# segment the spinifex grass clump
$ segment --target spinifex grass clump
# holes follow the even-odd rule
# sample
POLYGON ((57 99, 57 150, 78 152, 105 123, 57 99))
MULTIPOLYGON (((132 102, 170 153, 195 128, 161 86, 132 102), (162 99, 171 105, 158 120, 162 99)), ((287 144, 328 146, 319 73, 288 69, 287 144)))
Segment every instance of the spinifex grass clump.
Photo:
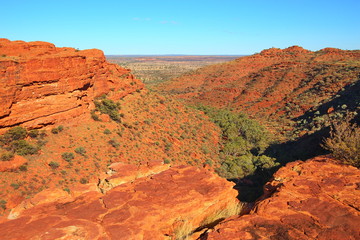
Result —
POLYGON ((120 108, 120 104, 118 103, 116 103, 112 100, 105 98, 107 97, 103 97, 99 100, 95 100, 94 102, 95 106, 95 110, 91 112, 91 115, 94 120, 98 121, 100 120, 98 114, 97 116, 97 112, 101 112, 100 113, 109 115, 109 117, 113 120, 117 122, 119 122, 121 121, 119 112, 120 108))

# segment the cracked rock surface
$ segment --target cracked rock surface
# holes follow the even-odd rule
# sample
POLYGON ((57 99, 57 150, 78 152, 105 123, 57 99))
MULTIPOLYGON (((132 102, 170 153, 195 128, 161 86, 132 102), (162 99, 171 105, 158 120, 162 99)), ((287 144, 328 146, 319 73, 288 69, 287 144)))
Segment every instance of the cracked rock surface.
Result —
POLYGON ((269 182, 265 187, 266 192, 249 215, 227 219, 218 226, 203 239, 209 240, 232 239, 333 239, 341 240, 346 239, 360 239, 359 225, 360 221, 360 170, 354 167, 337 164, 324 157, 318 157, 304 162, 300 161, 289 163, 274 175, 274 180, 269 182))

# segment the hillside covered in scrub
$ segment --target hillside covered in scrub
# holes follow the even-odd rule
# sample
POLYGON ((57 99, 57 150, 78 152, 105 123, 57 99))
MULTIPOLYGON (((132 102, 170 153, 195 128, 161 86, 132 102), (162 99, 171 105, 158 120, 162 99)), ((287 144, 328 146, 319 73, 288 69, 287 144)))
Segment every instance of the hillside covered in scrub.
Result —
POLYGON ((259 54, 218 65, 208 66, 158 86, 156 92, 150 90, 126 68, 107 62, 102 51, 94 49, 81 51, 71 48, 59 48, 50 43, 0 40, 0 230, 0 239, 174 239, 261 239, 266 237, 293 239, 323 239, 331 236, 335 239, 356 239, 360 237, 355 223, 359 222, 359 157, 360 132, 356 124, 359 109, 358 80, 359 75, 358 52, 326 49, 314 53, 298 47, 265 50, 259 54), (322 152, 332 152, 333 156, 318 157, 305 162, 297 161, 299 151, 306 160, 306 150, 316 154, 313 148, 307 148, 314 138, 306 139, 321 132, 322 152))
POLYGON ((159 91, 170 94, 175 97, 186 100, 190 104, 199 104, 209 105, 219 108, 226 108, 245 113, 262 121, 271 127, 277 127, 277 131, 289 134, 298 123, 306 126, 305 132, 298 131, 294 137, 300 136, 307 132, 312 132, 323 123, 320 118, 314 123, 310 123, 305 117, 312 113, 316 117, 337 112, 350 111, 358 111, 360 105, 359 92, 360 58, 360 50, 343 50, 331 48, 327 48, 314 52, 295 46, 284 49, 271 48, 250 56, 241 57, 233 61, 204 67, 181 76, 158 86, 159 91))

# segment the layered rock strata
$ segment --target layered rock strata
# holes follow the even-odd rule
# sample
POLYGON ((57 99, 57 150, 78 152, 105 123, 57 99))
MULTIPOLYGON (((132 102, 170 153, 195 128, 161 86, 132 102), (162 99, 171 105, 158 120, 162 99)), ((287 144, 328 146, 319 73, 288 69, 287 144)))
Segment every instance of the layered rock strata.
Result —
POLYGON ((0 128, 6 128, 20 124, 27 127, 34 128, 67 120, 81 115, 93 107, 92 102, 94 98, 106 93, 110 98, 118 99, 136 90, 143 88, 143 84, 132 76, 129 70, 121 68, 117 65, 108 63, 102 51, 95 49, 81 51, 71 48, 57 48, 52 43, 39 42, 10 41, 6 39, 0 39, 0 128))

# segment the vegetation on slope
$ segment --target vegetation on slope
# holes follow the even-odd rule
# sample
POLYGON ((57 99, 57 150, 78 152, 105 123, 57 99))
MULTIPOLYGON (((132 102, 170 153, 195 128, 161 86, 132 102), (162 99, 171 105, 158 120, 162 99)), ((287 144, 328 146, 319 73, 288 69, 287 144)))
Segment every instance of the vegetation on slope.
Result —
POLYGON ((265 150, 269 145, 271 141, 270 135, 257 121, 249 119, 243 113, 236 113, 223 109, 218 109, 204 106, 200 106, 199 109, 205 112, 222 130, 222 148, 220 152, 221 165, 217 170, 220 176, 230 179, 238 178, 242 178, 253 174, 257 171, 266 172, 272 169, 278 165, 274 159, 263 154, 265 150))
POLYGON ((348 118, 343 121, 339 121, 332 124, 329 138, 325 139, 323 146, 325 149, 329 150, 334 157, 338 160, 345 164, 352 165, 360 169, 360 127, 355 123, 350 123, 350 117, 346 117, 348 118))

